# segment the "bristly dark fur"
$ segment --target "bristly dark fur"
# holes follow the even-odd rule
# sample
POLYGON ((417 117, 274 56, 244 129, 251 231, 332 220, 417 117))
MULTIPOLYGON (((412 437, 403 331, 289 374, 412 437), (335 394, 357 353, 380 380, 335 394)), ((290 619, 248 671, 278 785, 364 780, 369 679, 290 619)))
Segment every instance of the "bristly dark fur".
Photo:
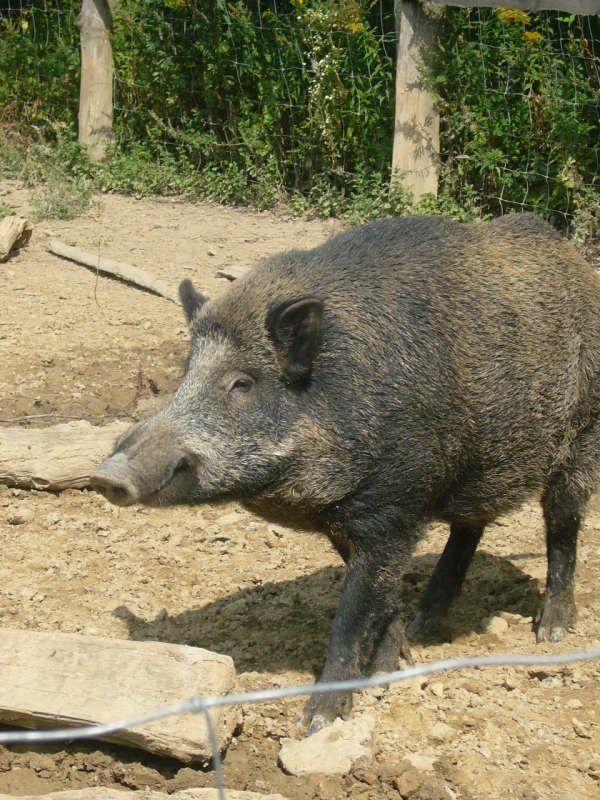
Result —
MULTIPOLYGON (((204 502, 227 494, 270 513, 283 511, 328 534, 349 567, 332 633, 323 679, 340 679, 397 666, 399 655, 409 656, 401 623, 400 579, 426 523, 437 518, 450 524, 450 537, 422 599, 413 631, 435 630, 457 595, 486 525, 534 494, 541 497, 546 524, 548 571, 546 593, 537 626, 537 640, 560 640, 575 623, 574 580, 577 535, 585 506, 597 479, 600 445, 600 286, 594 271, 550 227, 532 215, 513 215, 487 223, 462 226, 440 218, 389 219, 351 230, 314 249, 288 252, 266 261, 210 302, 186 285, 181 296, 192 324, 193 343, 187 375, 168 407, 137 427, 102 468, 97 484, 117 502, 204 502)), ((306 712, 314 727, 350 709, 350 695, 313 697, 306 712)))

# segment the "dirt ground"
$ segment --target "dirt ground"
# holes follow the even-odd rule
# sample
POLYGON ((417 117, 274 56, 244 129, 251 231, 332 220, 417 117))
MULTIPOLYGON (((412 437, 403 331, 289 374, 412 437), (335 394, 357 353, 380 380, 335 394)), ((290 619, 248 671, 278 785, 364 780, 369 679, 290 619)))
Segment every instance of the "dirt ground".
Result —
MULTIPOLYGON (((236 506, 159 509, 116 509, 95 493, 70 491, 58 495, 0 487, 0 626, 193 644, 233 656, 242 690, 310 682, 321 667, 342 578, 341 562, 324 538, 271 525, 236 506)), ((214 275, 219 266, 246 265, 286 247, 316 245, 339 229, 339 225, 212 206, 105 196, 86 216, 71 222, 39 223, 29 247, 0 268, 0 424, 48 425, 62 415, 102 423, 116 418, 132 420, 166 399, 178 381, 186 351, 186 327, 179 307, 46 253, 45 244, 49 234, 101 255, 141 266, 173 285, 187 275, 208 295, 225 290, 227 283, 214 275)), ((600 797, 600 664, 595 662, 574 667, 499 669, 457 672, 357 696, 356 714, 369 710, 376 716, 373 758, 362 760, 346 777, 288 776, 278 766, 279 739, 292 734, 302 701, 248 707, 223 763, 228 788, 279 792, 290 800, 409 798, 425 800, 546 800, 600 797)), ((600 502, 595 499, 582 532, 578 571, 579 631, 560 644, 535 646, 531 625, 546 574, 542 520, 536 503, 490 526, 450 620, 452 642, 413 645, 416 662, 483 654, 568 652, 600 647, 600 502), (485 619, 499 615, 498 633, 485 631, 485 619)), ((0 792, 16 795, 99 785, 166 789, 215 785, 212 769, 186 766, 121 747, 95 742, 0 748, 0 792)), ((408 617, 447 537, 445 526, 433 526, 422 541, 404 585, 408 617)), ((2 200, 26 212, 28 195, 14 184, 4 183, 2 200)))

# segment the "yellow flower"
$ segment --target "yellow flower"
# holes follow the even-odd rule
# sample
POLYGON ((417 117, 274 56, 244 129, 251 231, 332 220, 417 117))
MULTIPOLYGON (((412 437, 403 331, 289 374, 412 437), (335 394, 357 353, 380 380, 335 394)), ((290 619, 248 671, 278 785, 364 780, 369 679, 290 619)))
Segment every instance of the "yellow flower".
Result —
POLYGON ((524 39, 530 43, 535 45, 540 44, 543 40, 543 36, 539 32, 535 31, 525 31, 523 35, 524 39))
POLYGON ((22 31, 25 32, 29 29, 29 24, 27 20, 23 19, 24 20, 21 20, 20 26, 22 31))
POLYGON ((348 22, 345 29, 351 33, 357 34, 365 31, 365 24, 358 20, 353 20, 348 22))
POLYGON ((262 18, 266 19, 274 15, 272 13, 269 9, 266 10, 261 13, 262 18))
POLYGON ((507 24, 522 24, 528 27, 531 23, 531 19, 530 15, 523 11, 515 9, 510 9, 498 8, 496 12, 501 21, 507 24))

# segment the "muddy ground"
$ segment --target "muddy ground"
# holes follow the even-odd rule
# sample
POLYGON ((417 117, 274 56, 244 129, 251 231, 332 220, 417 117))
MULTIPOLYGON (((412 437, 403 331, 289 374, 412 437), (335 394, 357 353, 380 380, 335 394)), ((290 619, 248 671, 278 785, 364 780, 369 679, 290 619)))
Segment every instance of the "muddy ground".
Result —
MULTIPOLYGON (((325 539, 268 524, 236 506, 162 509, 116 509, 93 493, 72 491, 57 495, 0 487, 0 626, 195 644, 233 656, 239 672, 239 689, 290 685, 311 680, 321 667, 342 577, 342 564, 325 539)), ((214 274, 219 266, 246 265, 285 247, 315 245, 339 229, 339 225, 217 207, 106 196, 86 216, 71 222, 39 223, 30 246, 0 269, 0 424, 48 425, 64 417, 84 418, 99 424, 116 418, 133 419, 167 398, 177 383, 186 351, 186 326, 177 306, 47 254, 44 244, 50 235, 100 254, 140 266, 174 285, 186 275, 209 295, 227 288, 214 274)), ((600 796, 600 663, 565 668, 527 668, 458 672, 356 697, 357 714, 369 709, 376 717, 373 757, 360 763, 346 777, 291 777, 277 763, 279 739, 293 733, 301 701, 250 707, 223 761, 228 788, 279 792, 291 800, 408 798, 475 800, 593 798, 600 796), (415 753, 432 768, 417 770, 409 760, 415 753)), ((415 643, 412 653, 418 662, 495 653, 556 653, 600 647, 600 502, 595 498, 581 538, 578 573, 579 624, 577 633, 558 645, 535 646, 531 626, 543 586, 545 563, 542 520, 536 502, 490 527, 475 560, 463 595, 451 615, 451 643, 415 643), (505 620, 494 634, 485 631, 485 618, 496 615, 505 620)), ((96 743, 0 748, 0 792, 16 795, 99 785, 166 789, 215 785, 212 769, 185 766, 125 748, 96 743)), ((409 616, 448 534, 444 526, 431 527, 403 584, 409 616)), ((2 200, 26 212, 28 196, 15 185, 4 183, 2 200)))

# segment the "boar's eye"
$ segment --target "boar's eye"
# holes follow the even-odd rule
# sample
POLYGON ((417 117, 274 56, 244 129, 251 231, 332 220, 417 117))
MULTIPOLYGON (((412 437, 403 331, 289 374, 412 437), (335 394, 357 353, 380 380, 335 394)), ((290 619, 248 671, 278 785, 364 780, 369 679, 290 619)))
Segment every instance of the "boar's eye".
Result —
POLYGON ((246 375, 242 376, 238 376, 232 380, 229 386, 228 390, 228 394, 236 393, 248 393, 252 389, 254 385, 254 380, 249 376, 246 375))

